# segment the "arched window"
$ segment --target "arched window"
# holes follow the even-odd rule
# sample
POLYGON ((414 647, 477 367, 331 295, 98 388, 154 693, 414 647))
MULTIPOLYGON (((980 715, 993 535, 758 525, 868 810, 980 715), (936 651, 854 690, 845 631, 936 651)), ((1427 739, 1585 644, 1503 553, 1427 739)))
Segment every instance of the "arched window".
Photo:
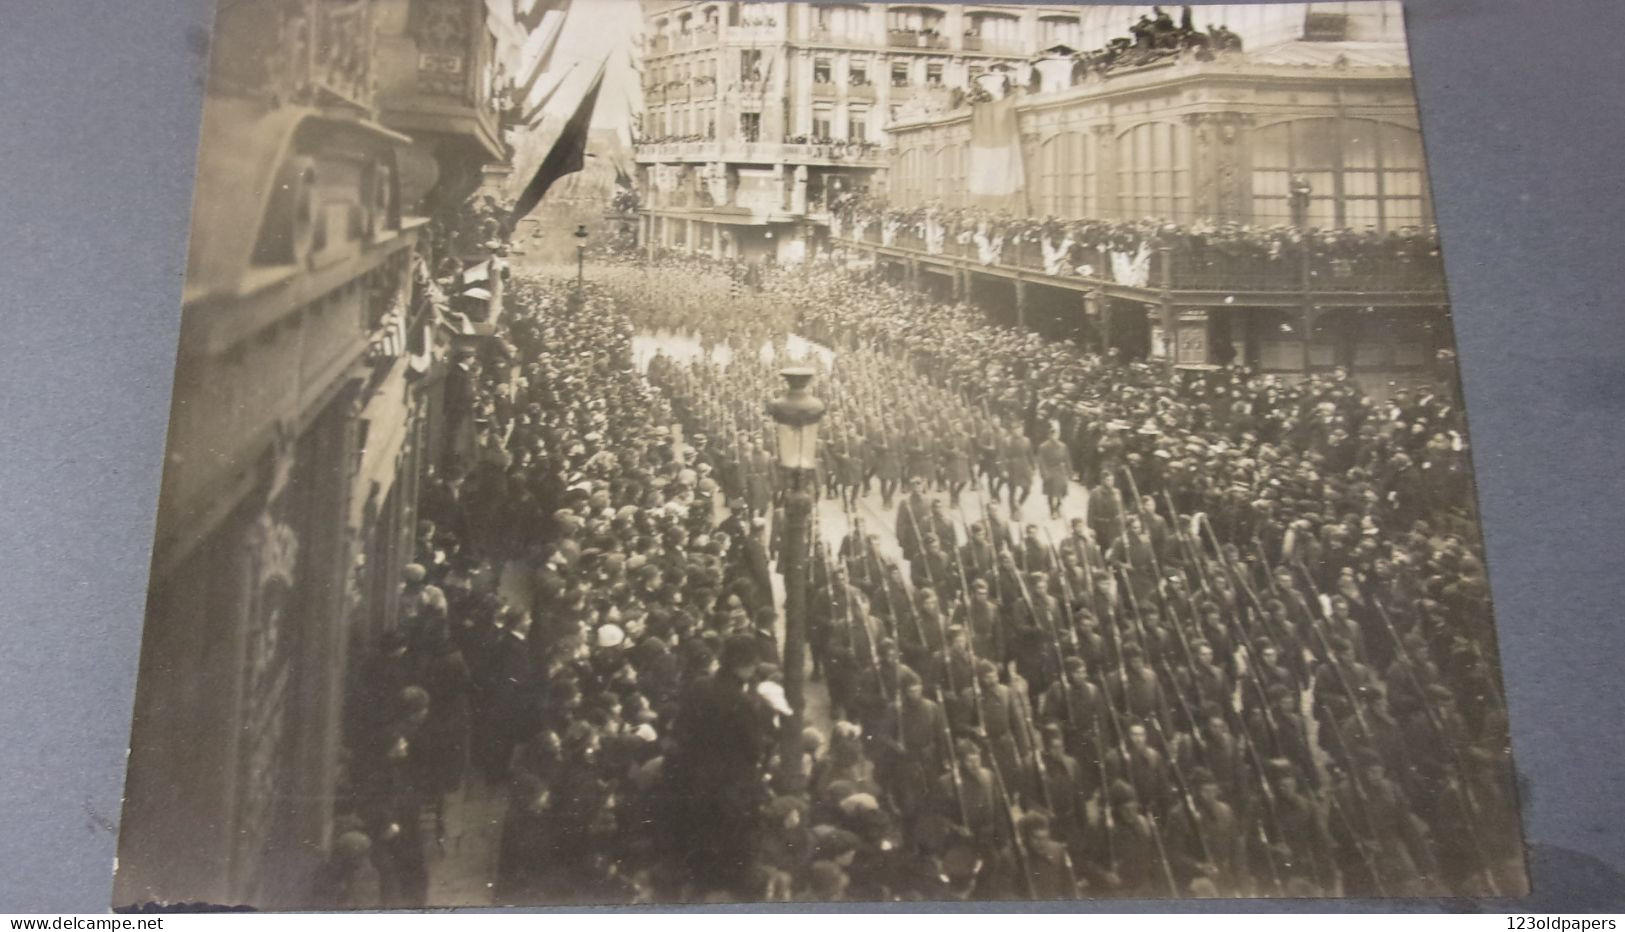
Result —
POLYGON ((903 150, 899 158, 899 169, 896 189, 901 204, 910 206, 920 203, 923 199, 923 154, 917 147, 903 150))
POLYGON ((1041 205, 1043 212, 1065 219, 1073 219, 1094 216, 1097 206, 1095 200, 1095 154, 1085 135, 1075 132, 1062 132, 1043 142, 1040 153, 1041 205))
POLYGON ((1291 223, 1290 185, 1293 174, 1301 175, 1311 187, 1308 222, 1311 226, 1392 229, 1429 222, 1431 214, 1425 181, 1419 132, 1408 127, 1362 119, 1312 118, 1282 122, 1255 129, 1252 143, 1254 219, 1261 223, 1291 223))
POLYGON ((1046 48, 1061 45, 1077 48, 1082 45, 1080 20, 1077 16, 1057 15, 1040 16, 1039 23, 1041 47, 1046 48))
POLYGON ((1012 51, 1020 48, 1020 19, 1013 15, 1002 13, 989 13, 975 12, 966 15, 965 46, 967 50, 1012 51))
POLYGON ((1190 161, 1187 128, 1184 124, 1158 122, 1140 124, 1129 129, 1119 138, 1118 188, 1120 212, 1125 219, 1157 218, 1182 222, 1191 219, 1190 161))
POLYGON ((963 148, 957 144, 948 144, 936 150, 931 175, 932 191, 928 192, 928 197, 940 198, 947 206, 957 206, 961 203, 964 185, 963 148))
POLYGON ((860 5, 822 5, 814 7, 815 29, 833 38, 858 37, 867 33, 869 25, 869 11, 860 5))

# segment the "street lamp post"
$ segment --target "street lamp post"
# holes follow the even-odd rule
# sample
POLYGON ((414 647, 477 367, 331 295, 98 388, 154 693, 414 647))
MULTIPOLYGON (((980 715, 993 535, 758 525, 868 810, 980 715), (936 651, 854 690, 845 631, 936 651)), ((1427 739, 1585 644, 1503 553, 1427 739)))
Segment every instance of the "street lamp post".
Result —
POLYGON ((799 771, 804 710, 804 654, 806 645, 809 527, 816 462, 818 426, 826 405, 807 390, 815 374, 812 368, 792 367, 781 370, 787 392, 768 403, 767 409, 777 426, 778 461, 785 487, 784 515, 785 589, 785 632, 783 654, 785 696, 791 712, 781 731, 781 763, 785 779, 794 781, 799 771))
POLYGON ((579 224, 574 234, 577 240, 578 268, 577 286, 578 292, 584 284, 584 255, 587 239, 590 235, 585 224, 579 224))

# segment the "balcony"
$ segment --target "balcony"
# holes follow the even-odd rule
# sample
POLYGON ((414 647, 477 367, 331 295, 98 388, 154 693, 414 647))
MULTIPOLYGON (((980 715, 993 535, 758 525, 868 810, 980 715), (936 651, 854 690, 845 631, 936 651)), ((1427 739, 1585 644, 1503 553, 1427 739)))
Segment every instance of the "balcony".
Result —
POLYGON ((657 104, 665 102, 667 98, 666 92, 664 88, 657 88, 651 87, 644 90, 644 100, 646 104, 657 104))
POLYGON ((714 27, 676 34, 671 44, 671 51, 682 51, 708 47, 716 44, 719 38, 719 29, 714 27))
POLYGON ((847 96, 849 100, 860 101, 873 101, 876 97, 876 89, 874 85, 869 83, 849 84, 847 88, 847 96))
POLYGON ((963 38, 963 50, 999 54, 1021 54, 1023 50, 1018 40, 987 37, 966 34, 963 38))
POLYGON ((670 39, 665 36, 654 36, 649 39, 648 48, 649 54, 653 55, 664 54, 670 49, 671 43, 670 39))
POLYGON ((784 37, 780 26, 775 22, 727 27, 726 40, 732 44, 770 43, 778 41, 784 37))
POLYGON ((723 162, 804 164, 824 166, 885 167, 893 153, 890 149, 873 144, 866 146, 834 144, 830 145, 762 142, 716 141, 651 143, 638 144, 635 149, 635 160, 641 162, 723 162))
POLYGON ((894 48, 949 49, 948 38, 935 32, 908 30, 887 30, 887 46, 894 48))
MULTIPOLYGON (((494 65, 495 48, 479 38, 486 34, 484 5, 480 5, 478 28, 466 33, 436 28, 432 19, 382 17, 369 41, 376 43, 376 83, 381 122, 424 143, 429 135, 459 138, 480 147, 488 161, 505 161, 509 153, 501 135, 500 112, 502 102, 492 92, 492 83, 487 77, 494 65)), ((339 34, 318 24, 314 49, 343 49, 339 34)), ((340 5, 312 1, 313 10, 330 11, 322 15, 333 17, 340 5)), ((351 56, 344 50, 332 65, 341 66, 351 56)))
POLYGON ((839 86, 832 81, 819 81, 815 80, 812 85, 811 93, 814 98, 834 98, 839 96, 839 86))
POLYGON ((803 41, 809 45, 824 45, 854 47, 872 47, 874 43, 871 35, 863 32, 837 32, 826 29, 812 29, 804 36, 803 41))
MULTIPOLYGON (((1290 300, 1305 290, 1301 257, 1238 256, 1210 248, 1182 245, 1165 253, 1152 252, 1144 288, 1161 289, 1165 280, 1170 291, 1179 292, 1279 295, 1290 300)), ((1341 257, 1318 253, 1310 257, 1308 293, 1334 299, 1364 295, 1443 294, 1444 272, 1438 254, 1401 254, 1341 257)), ((898 229, 888 248, 913 251, 939 260, 969 263, 981 269, 1048 275, 1038 243, 1006 242, 997 264, 981 265, 975 245, 959 243, 953 235, 945 236, 940 254, 928 254, 924 238, 909 224, 898 229)), ((1110 253, 1099 250, 1086 254, 1080 263, 1096 270, 1092 277, 1081 276, 1073 266, 1052 277, 1085 282, 1114 283, 1110 253)), ((880 224, 869 224, 859 239, 847 234, 845 240, 870 246, 886 246, 880 224)))

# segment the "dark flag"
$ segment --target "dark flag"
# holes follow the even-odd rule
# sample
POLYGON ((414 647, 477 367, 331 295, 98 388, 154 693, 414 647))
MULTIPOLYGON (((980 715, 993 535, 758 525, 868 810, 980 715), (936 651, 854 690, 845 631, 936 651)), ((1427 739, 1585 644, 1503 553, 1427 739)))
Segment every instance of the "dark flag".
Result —
POLYGON ((509 218, 510 227, 515 225, 536 207, 553 183, 562 177, 579 171, 584 167, 585 153, 589 130, 598 95, 605 75, 605 68, 602 64, 577 107, 566 123, 533 177, 520 196, 509 218))

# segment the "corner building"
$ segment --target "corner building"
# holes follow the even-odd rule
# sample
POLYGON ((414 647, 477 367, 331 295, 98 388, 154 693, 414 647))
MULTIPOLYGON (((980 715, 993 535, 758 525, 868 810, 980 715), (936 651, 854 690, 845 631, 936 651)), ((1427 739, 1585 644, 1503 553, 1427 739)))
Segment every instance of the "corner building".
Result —
POLYGON ((651 254, 661 248, 702 255, 796 263, 826 247, 830 203, 844 192, 883 192, 893 153, 889 126, 910 114, 944 108, 957 90, 998 67, 1017 71, 1044 46, 1080 41, 1083 18, 1078 7, 1021 5, 681 2, 645 2, 644 111, 641 139, 635 151, 646 201, 639 237, 651 254))
MULTIPOLYGON (((1428 229, 1433 218, 1401 11, 1398 3, 1310 3, 1285 6, 1194 6, 1197 29, 1222 23, 1241 36, 1245 50, 1201 59, 1188 53, 1096 75, 1038 60, 1039 81, 1016 91, 1027 216, 1068 220, 1155 221, 1189 227, 1240 224, 1260 229, 1286 225, 1380 236, 1428 229), (1308 183, 1308 203, 1293 204, 1292 178, 1308 183)), ((1302 269, 1296 262, 1235 262, 1220 267, 1194 262, 1176 246, 1154 249, 1144 282, 1113 279, 1109 255, 1091 261, 1095 275, 1046 275, 1036 247, 1010 250, 991 268, 957 245, 930 256, 908 235, 883 248, 871 227, 859 251, 927 286, 1013 308, 1016 319, 1076 334, 1134 356, 1165 358, 1188 368, 1243 361, 1265 372, 1298 373, 1343 367, 1379 383, 1421 382, 1438 377, 1436 354, 1451 345, 1443 271, 1437 255, 1352 270, 1343 261, 1302 269)), ((890 124, 889 203, 898 208, 964 207, 972 111, 965 107, 890 124)), ((1102 48, 1150 7, 1092 7, 1079 26, 1083 48, 1102 48)))
POLYGON ((502 55, 519 38, 507 4, 477 0, 256 0, 218 4, 206 93, 173 397, 131 738, 114 904, 185 902, 282 908, 310 906, 310 882, 333 836, 335 802, 347 781, 346 703, 353 645, 370 643, 396 616, 401 571, 412 555, 417 489, 431 462, 452 341, 430 265, 471 257, 435 253, 426 215, 462 201, 488 167, 506 160, 497 95, 502 55))

